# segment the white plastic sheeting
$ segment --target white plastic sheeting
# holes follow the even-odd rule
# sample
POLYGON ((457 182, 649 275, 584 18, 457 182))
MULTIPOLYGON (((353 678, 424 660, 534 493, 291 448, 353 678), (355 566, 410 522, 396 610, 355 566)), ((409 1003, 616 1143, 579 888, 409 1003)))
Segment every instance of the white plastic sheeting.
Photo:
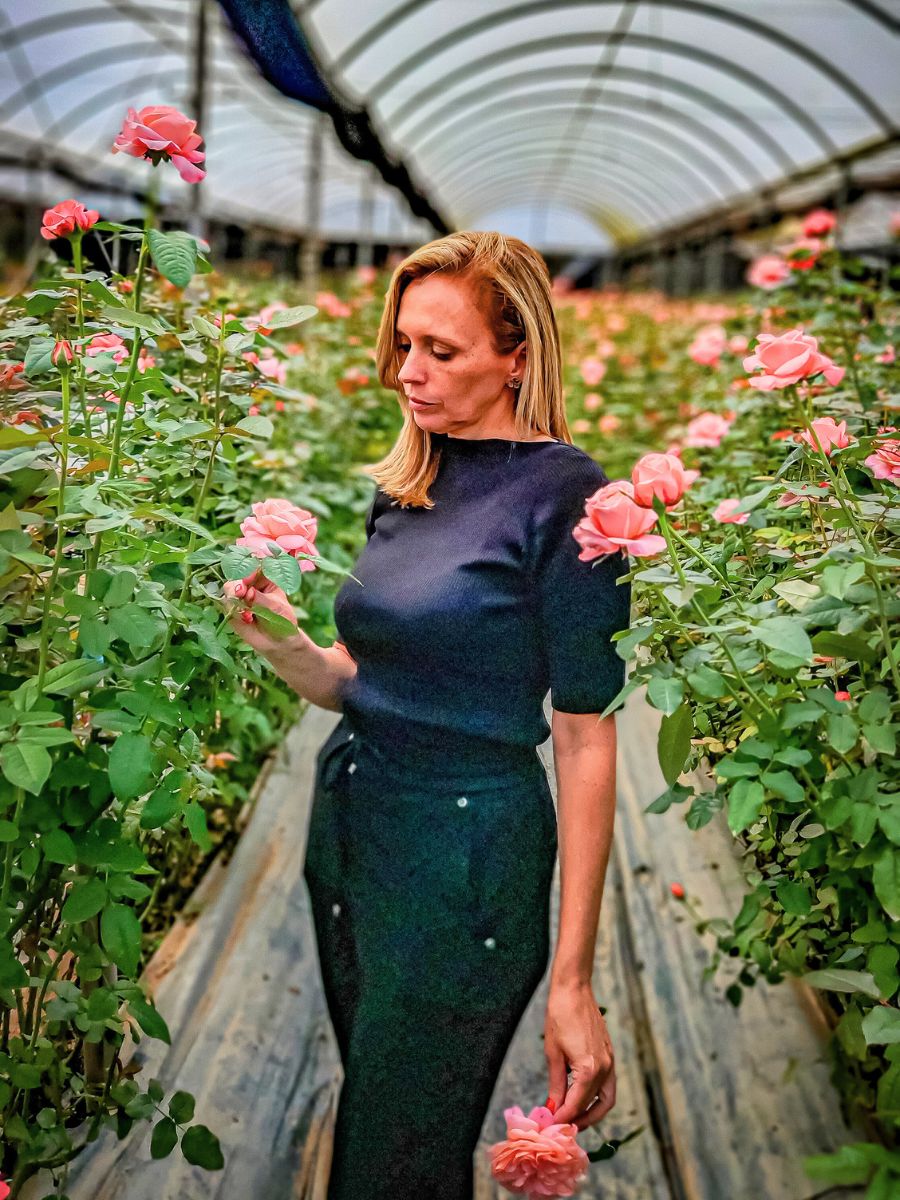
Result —
MULTIPOLYGON (((603 249, 714 211, 849 150, 895 136, 900 117, 896 0, 523 0, 294 0, 293 8, 326 78, 354 105, 366 108, 387 151, 406 166, 416 186, 453 227, 504 229, 547 249, 603 249)), ((39 199, 51 201, 41 164, 66 161, 99 187, 103 179, 146 179, 146 164, 106 154, 127 106, 168 102, 191 113, 195 0, 2 0, 4 73, 0 119, 7 155, 25 155, 35 168, 31 177, 5 169, 2 188, 43 189, 39 199)), ((281 96, 259 76, 211 3, 208 100, 201 131, 206 139, 208 177, 202 186, 204 211, 299 232, 306 226, 309 151, 315 112, 281 96)), ((422 242, 435 234, 370 167, 345 153, 326 120, 321 226, 324 237, 422 242)), ((172 169, 165 173, 167 194, 191 202, 172 169)), ((83 187, 78 198, 96 203, 83 187)))

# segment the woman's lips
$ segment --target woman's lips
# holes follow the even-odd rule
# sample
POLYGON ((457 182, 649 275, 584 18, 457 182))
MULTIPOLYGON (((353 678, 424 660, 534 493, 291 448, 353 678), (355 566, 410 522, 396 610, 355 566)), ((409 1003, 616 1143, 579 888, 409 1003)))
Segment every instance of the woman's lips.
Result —
POLYGON ((421 409, 432 406, 433 402, 427 402, 418 400, 408 396, 409 403, 411 407, 421 409))

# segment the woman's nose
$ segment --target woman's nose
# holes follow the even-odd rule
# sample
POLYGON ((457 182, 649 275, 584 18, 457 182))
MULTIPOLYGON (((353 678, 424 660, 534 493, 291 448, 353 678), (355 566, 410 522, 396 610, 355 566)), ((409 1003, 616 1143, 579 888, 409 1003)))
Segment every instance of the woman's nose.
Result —
POLYGON ((402 382, 422 378, 422 371, 418 364, 418 359, 411 350, 407 355, 398 372, 398 377, 402 382))

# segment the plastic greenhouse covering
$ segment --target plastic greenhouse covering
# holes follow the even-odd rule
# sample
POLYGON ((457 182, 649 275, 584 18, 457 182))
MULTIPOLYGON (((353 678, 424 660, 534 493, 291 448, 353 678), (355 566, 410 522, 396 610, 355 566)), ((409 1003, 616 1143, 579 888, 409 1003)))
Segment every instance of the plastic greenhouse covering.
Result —
MULTIPOLYGON (((2 191, 49 203, 59 198, 59 176, 80 182, 82 199, 112 215, 130 209, 126 193, 146 184, 143 164, 106 154, 127 107, 168 102, 201 119, 209 170, 198 200, 206 214, 301 234, 308 228, 311 167, 321 174, 319 234, 332 239, 422 242, 449 228, 502 228, 543 246, 595 250, 635 241, 740 204, 767 190, 801 185, 812 170, 866 172, 896 161, 900 87, 897 32, 900 4, 881 0, 734 0, 730 2, 583 0, 296 0, 287 14, 279 0, 205 2, 205 57, 198 55, 199 4, 194 0, 42 0, 3 0, 2 191), (328 117, 336 112, 366 128, 357 150, 328 117), (304 53, 312 75, 292 95, 280 90, 304 53), (386 176, 365 146, 373 140, 400 173, 386 176), (297 23, 295 41, 269 20, 278 10, 297 23), (318 99, 297 99, 307 86, 318 99)), ((190 207, 189 187, 169 175, 162 198, 190 207)))

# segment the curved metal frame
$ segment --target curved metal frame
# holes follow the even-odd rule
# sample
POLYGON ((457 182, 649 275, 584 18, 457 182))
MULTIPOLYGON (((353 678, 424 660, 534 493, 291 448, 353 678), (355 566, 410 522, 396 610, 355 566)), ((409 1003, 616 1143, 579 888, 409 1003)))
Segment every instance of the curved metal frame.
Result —
MULTIPOLYGON (((893 122, 855 82, 812 48, 789 37, 785 33, 744 14, 704 0, 649 0, 651 7, 670 8, 725 22, 771 42, 814 68, 855 101, 887 135, 894 131, 893 122)), ((532 0, 526 3, 516 3, 513 7, 493 11, 429 42, 400 62, 368 91, 369 102, 381 101, 394 85, 407 75, 424 53, 433 59, 434 55, 484 31, 519 19, 567 8, 595 7, 620 4, 620 0, 532 0)), ((353 43, 331 65, 332 70, 340 72, 375 41, 386 35, 398 23, 429 4, 433 0, 406 0, 399 8, 388 14, 353 43)), ((625 45, 636 37, 627 31, 621 37, 618 45, 625 45)))
MULTIPOLYGON (((742 68, 737 68, 728 60, 690 45, 653 37, 632 34, 629 40, 632 46, 654 49, 699 62, 739 78, 750 87, 768 98, 780 111, 789 113, 824 155, 830 159, 838 150, 825 130, 802 109, 780 91, 742 68)), ((560 35, 517 45, 468 62, 437 81, 432 81, 392 113, 388 119, 391 124, 420 109, 431 96, 442 93, 447 87, 458 81, 470 79, 477 71, 491 68, 502 62, 552 50, 582 48, 589 43, 608 44, 611 31, 594 35, 560 35)))
MULTIPOLYGON (((633 180, 627 173, 624 177, 617 171, 607 171, 596 184, 586 183, 587 194, 596 198, 603 195, 603 184, 612 182, 630 201, 637 215, 636 220, 643 220, 647 226, 671 220, 674 214, 661 206, 657 198, 649 196, 645 191, 634 191, 633 180)), ((499 183, 513 183, 522 178, 531 180, 529 164, 522 163, 522 170, 510 169, 492 174, 491 178, 471 188, 459 202, 462 206, 469 202, 470 197, 477 197, 499 183)), ((558 187, 566 187, 574 193, 582 186, 577 179, 562 179, 558 187)))
MULTIPOLYGON (((663 145, 675 149, 680 146, 688 155, 692 155, 695 163, 704 163, 709 176, 718 178, 727 191, 746 186, 745 178, 738 176, 736 181, 723 170, 718 162, 707 155, 705 151, 683 140, 671 131, 629 113, 627 127, 628 136, 632 136, 635 128, 651 130, 656 137, 641 137, 640 141, 655 144, 658 138, 663 139, 663 145)), ((454 168, 460 161, 465 162, 471 160, 472 156, 482 154, 497 138, 505 136, 502 131, 492 131, 485 136, 480 129, 477 146, 470 145, 462 148, 461 156, 442 161, 440 171, 428 173, 429 180, 436 189, 440 189, 440 179, 446 167, 454 168)), ((540 129, 555 128, 558 137, 561 132, 559 120, 555 120, 550 127, 547 122, 538 120, 537 113, 542 117, 553 114, 558 117, 572 110, 565 106, 545 106, 535 108, 535 116, 529 124, 518 132, 527 139, 540 129)), ((613 112, 613 121, 599 121, 598 116, 606 111, 602 108, 593 107, 590 118, 582 128, 582 134, 588 129, 611 129, 618 133, 622 126, 614 119, 620 114, 613 112)), ((516 111, 494 121, 493 126, 501 125, 505 120, 519 120, 524 110, 517 106, 516 111)))
MULTIPOLYGON (((652 166, 658 186, 664 185, 671 194, 679 196, 684 204, 724 201, 730 197, 716 190, 680 160, 657 149, 657 162, 652 166), (705 186, 699 193, 686 187, 683 175, 688 173, 705 186), (669 160, 671 167, 667 170, 660 170, 659 159, 669 160)), ((576 169, 602 173, 617 165, 634 169, 635 176, 646 186, 654 184, 654 175, 646 169, 653 162, 635 150, 630 143, 612 145, 605 143, 597 148, 600 152, 613 153, 618 157, 607 163, 586 144, 580 144, 569 151, 570 162, 581 165, 576 169)), ((490 159, 491 173, 496 164, 512 156, 531 163, 536 157, 546 158, 544 150, 554 147, 558 154, 559 140, 557 136, 540 142, 533 142, 523 147, 513 146, 493 154, 490 159)), ((471 163, 444 184, 444 195, 451 196, 451 185, 472 175, 484 175, 484 164, 471 163)))
MULTIPOLYGON (((432 137, 442 136, 445 130, 463 122, 468 124, 479 119, 479 112, 488 112, 502 105, 505 112, 512 99, 507 90, 508 86, 529 85, 542 78, 589 77, 592 66, 574 65, 540 68, 499 78, 460 95, 421 118, 419 122, 399 137, 407 151, 415 156, 432 137), (477 112, 467 115, 460 110, 477 106, 482 97, 489 97, 495 90, 503 93, 495 104, 484 104, 477 112), (423 130, 427 130, 425 138, 418 143, 414 140, 423 130)), ((765 129, 744 113, 702 89, 669 76, 614 64, 604 73, 604 79, 649 83, 684 96, 728 119, 768 152, 781 170, 788 172, 797 168, 798 164, 765 129)), ((583 84, 570 91, 546 89, 536 92, 538 96, 550 96, 556 99, 581 99, 585 90, 583 84)), ((682 114, 680 110, 667 105, 663 111, 682 114)), ((608 94, 604 86, 603 97, 608 94)))
MULTIPOLYGON (((640 196, 636 210, 638 214, 637 218, 625 207, 616 207, 616 202, 623 194, 631 200, 632 192, 618 180, 613 179, 616 191, 610 195, 603 190, 595 191, 574 181, 561 181, 558 190, 560 198, 569 200, 576 206, 574 210, 587 217, 591 211, 604 210, 608 220, 611 212, 614 222, 624 224, 629 221, 631 230, 643 223, 644 228, 652 228, 660 221, 671 220, 671 214, 664 212, 659 216, 641 210, 641 202, 646 202, 646 196, 640 196)), ((469 208, 482 209, 492 206, 515 204, 516 198, 510 196, 508 189, 528 178, 520 170, 504 172, 472 191, 463 202, 469 208)), ((606 225, 601 226, 618 241, 622 239, 622 232, 606 225)))
MULTIPOLYGON (((635 223, 620 210, 616 210, 609 202, 598 202, 597 198, 578 191, 574 194, 563 195, 560 206, 596 226, 616 246, 626 244, 634 233, 635 223)), ((516 208, 515 200, 510 206, 501 198, 496 201, 487 196, 484 201, 477 201, 470 211, 462 214, 462 227, 469 225, 478 217, 481 224, 481 214, 487 215, 491 209, 501 206, 516 208)))

